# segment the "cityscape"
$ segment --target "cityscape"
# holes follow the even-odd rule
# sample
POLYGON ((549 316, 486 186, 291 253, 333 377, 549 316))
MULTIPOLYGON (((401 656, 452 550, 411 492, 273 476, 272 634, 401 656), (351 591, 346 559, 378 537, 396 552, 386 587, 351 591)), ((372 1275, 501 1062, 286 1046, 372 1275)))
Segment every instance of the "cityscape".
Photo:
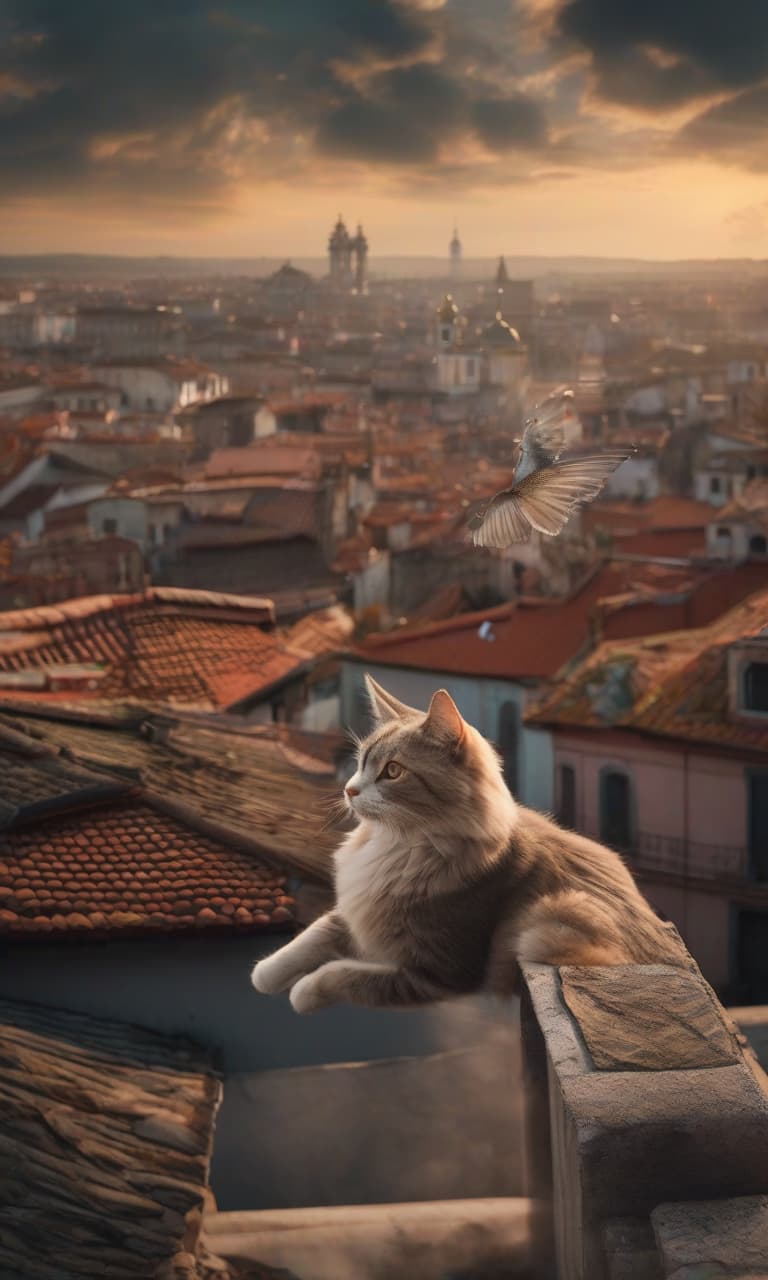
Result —
POLYGON ((768 1276, 768 193, 764 154, 768 19, 758 3, 659 6, 612 0, 366 0, 107 6, 0 0, 0 949, 0 1280, 682 1280, 705 1275, 768 1276), (377 710, 426 711, 436 691, 493 746, 514 801, 619 854, 681 963, 518 962, 514 994, 480 992, 406 1009, 339 1003, 307 1018, 251 980, 252 969, 334 907, 334 852, 352 823, 342 801, 377 710), (526 432, 545 402, 562 405, 555 462, 626 457, 562 528, 497 548, 475 536, 493 498, 522 480, 526 432))

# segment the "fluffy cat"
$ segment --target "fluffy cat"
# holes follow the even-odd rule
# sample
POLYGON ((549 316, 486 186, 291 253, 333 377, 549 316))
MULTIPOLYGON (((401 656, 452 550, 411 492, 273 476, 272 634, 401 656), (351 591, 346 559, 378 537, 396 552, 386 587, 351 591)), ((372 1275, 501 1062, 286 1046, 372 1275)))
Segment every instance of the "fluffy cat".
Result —
POLYGON ((593 841, 563 829, 543 815, 517 804, 505 785, 496 751, 461 716, 447 691, 436 691, 426 714, 406 706, 366 676, 377 727, 359 747, 356 771, 344 790, 347 803, 358 824, 335 852, 336 907, 310 925, 302 934, 253 968, 252 983, 260 993, 289 992, 294 1010, 304 1014, 341 1001, 377 1007, 416 1005, 484 989, 506 995, 516 986, 518 959, 561 964, 685 963, 680 947, 641 895, 618 855, 593 841))

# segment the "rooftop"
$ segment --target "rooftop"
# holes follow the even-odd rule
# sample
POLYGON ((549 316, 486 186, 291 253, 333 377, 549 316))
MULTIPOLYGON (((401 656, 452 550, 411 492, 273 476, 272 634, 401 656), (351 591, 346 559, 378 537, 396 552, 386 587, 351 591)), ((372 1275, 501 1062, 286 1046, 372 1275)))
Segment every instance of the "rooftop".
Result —
POLYGON ((68 1280, 109 1275, 122 1278, 175 1275, 197 1276, 195 1252, 201 1221, 214 1124, 222 1090, 203 1051, 182 1039, 167 1037, 131 1026, 38 1005, 0 1000, 0 1056, 3 1062, 3 1137, 0 1172, 4 1193, 0 1213, 0 1273, 9 1280, 27 1275, 68 1280))
POLYGON ((293 919, 293 899, 286 891, 286 872, 255 858, 252 848, 241 847, 232 831, 214 837, 201 828, 199 815, 172 805, 171 794, 160 795, 153 778, 146 785, 126 779, 123 760, 109 772, 67 762, 56 747, 0 727, 0 768, 4 780, 0 825, 0 937, 21 939, 183 933, 206 931, 256 931, 289 926, 293 919))
MULTIPOLYGON (((100 711, 84 705, 78 713, 40 700, 28 704, 0 703, 0 736, 23 734, 21 744, 55 751, 55 773, 64 766, 85 771, 87 781, 76 786, 77 778, 67 784, 69 794, 95 784, 92 775, 97 774, 100 788, 112 786, 112 798, 122 799, 127 784, 162 800, 186 824, 251 851, 256 858, 315 879, 327 880, 336 836, 325 828, 329 798, 338 794, 334 761, 345 748, 343 737, 304 732, 287 725, 247 726, 237 717, 199 713, 154 713, 135 706, 100 711)), ((62 814, 62 783, 54 781, 57 811, 62 814)), ((40 789, 41 767, 37 764, 32 772, 40 789)))
POLYGON ((57 604, 0 614, 0 676, 13 676, 18 697, 33 696, 22 692, 26 672, 32 687, 40 687, 40 675, 55 667, 86 662, 97 664, 103 674, 96 689, 83 688, 77 692, 77 700, 98 698, 111 700, 136 699, 152 703, 194 706, 207 709, 224 708, 267 690, 301 667, 305 655, 292 651, 279 634, 262 628, 271 626, 274 614, 272 600, 156 586, 141 594, 86 597, 57 604))
POLYGON ((568 676, 543 695, 526 716, 530 723, 587 728, 618 727, 715 748, 765 752, 768 748, 768 724, 759 718, 746 718, 731 712, 728 682, 728 650, 734 643, 761 635, 768 626, 768 590, 763 588, 710 624, 699 629, 603 643, 568 676))

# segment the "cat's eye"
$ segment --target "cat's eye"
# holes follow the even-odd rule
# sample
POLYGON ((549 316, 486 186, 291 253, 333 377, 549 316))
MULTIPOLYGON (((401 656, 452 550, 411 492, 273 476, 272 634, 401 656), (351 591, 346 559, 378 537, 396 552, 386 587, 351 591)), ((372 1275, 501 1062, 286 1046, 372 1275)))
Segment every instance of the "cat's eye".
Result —
POLYGON ((401 765, 394 761, 389 761, 382 772, 382 776, 383 776, 391 780, 394 780, 402 776, 404 769, 401 765))

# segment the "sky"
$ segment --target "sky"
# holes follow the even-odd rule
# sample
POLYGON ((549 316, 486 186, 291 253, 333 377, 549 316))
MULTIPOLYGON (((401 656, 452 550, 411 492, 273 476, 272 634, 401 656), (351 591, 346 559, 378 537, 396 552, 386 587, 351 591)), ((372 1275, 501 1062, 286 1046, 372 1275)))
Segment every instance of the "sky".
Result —
POLYGON ((646 257, 768 257, 768 0, 0 0, 0 251, 291 257, 321 256, 337 212, 366 228, 374 268, 376 254, 445 255, 455 219, 467 257, 524 254, 646 257))

